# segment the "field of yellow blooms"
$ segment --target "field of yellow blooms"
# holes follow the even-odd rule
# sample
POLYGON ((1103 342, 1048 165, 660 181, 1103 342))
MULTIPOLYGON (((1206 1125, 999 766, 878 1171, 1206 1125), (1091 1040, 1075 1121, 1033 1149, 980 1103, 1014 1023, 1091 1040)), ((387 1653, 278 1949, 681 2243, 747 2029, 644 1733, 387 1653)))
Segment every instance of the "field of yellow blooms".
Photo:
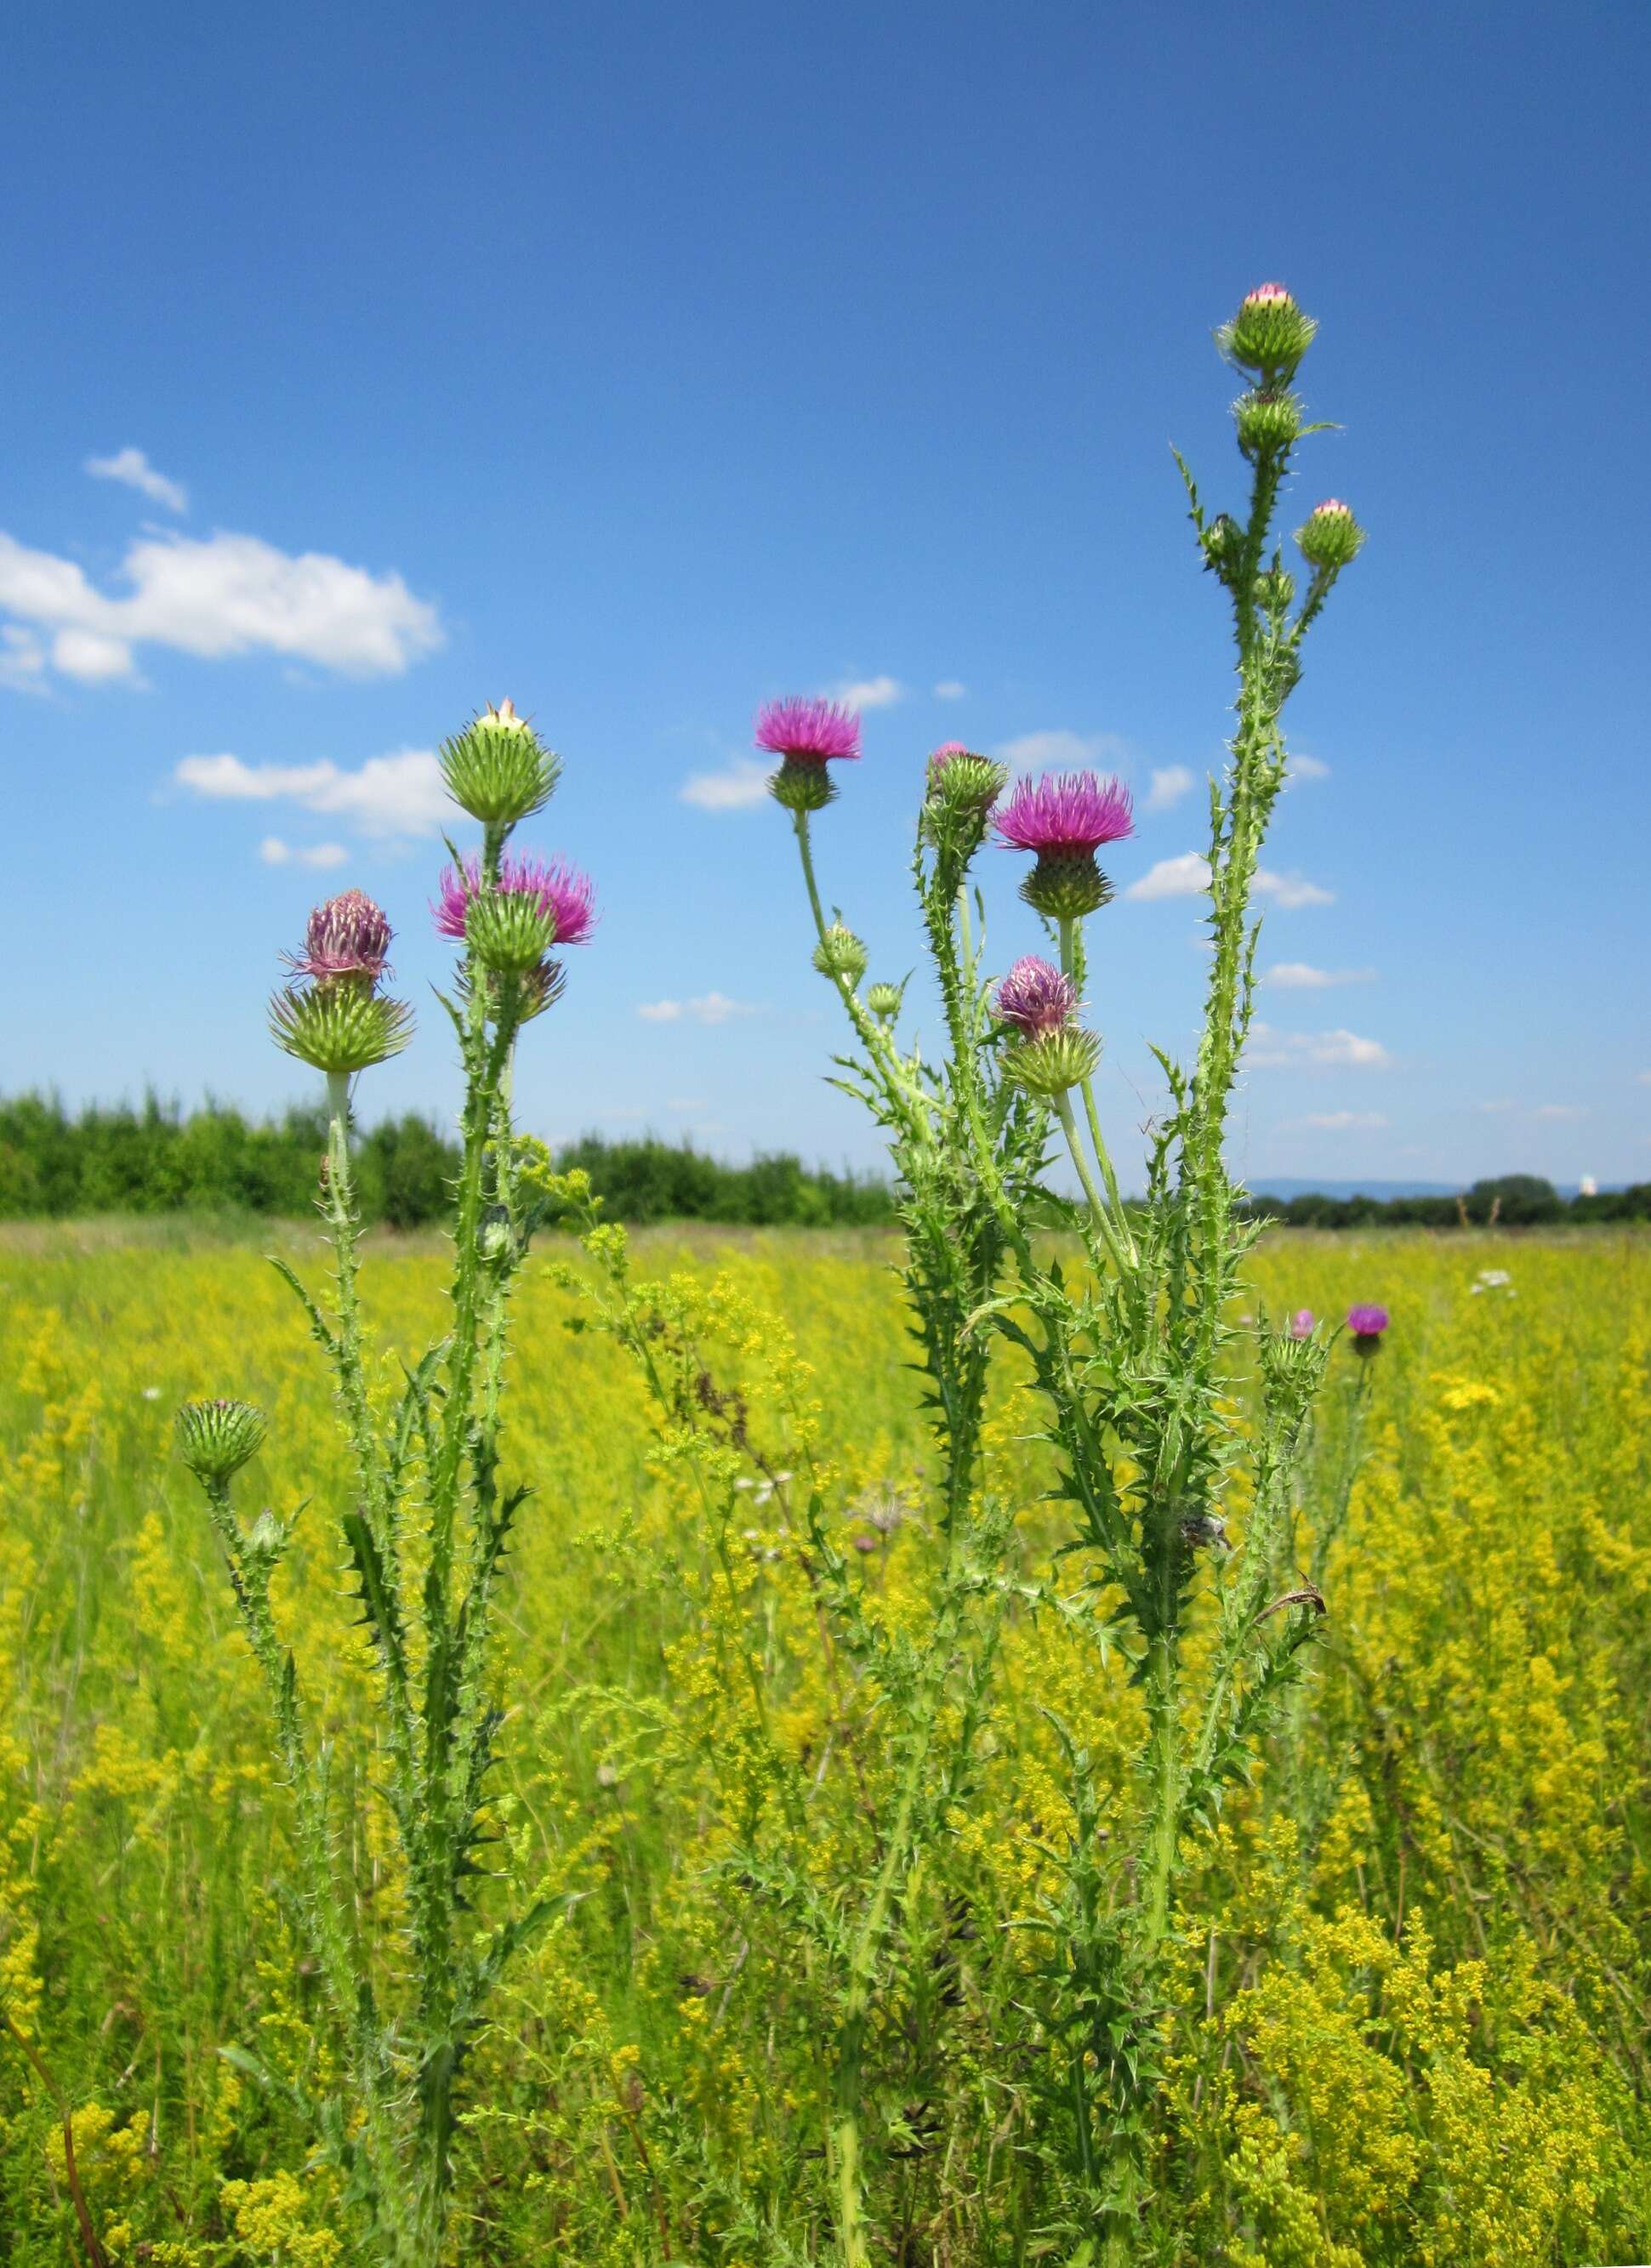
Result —
MULTIPOLYGON (((1313 1677, 1254 1784, 1234 1793, 1204 1841, 1177 1920, 1185 1992, 1165 2032, 1157 2181, 1181 2205, 1172 2259, 1247 2268, 1493 2267, 1651 2259, 1651 1240, 1274 1236, 1253 1257, 1251 1298, 1271 1313, 1380 1300, 1394 1318, 1354 1418, 1355 1356, 1338 1349, 1294 1540, 1330 1607, 1313 1677)), ((16 2268, 104 2258, 203 2268, 330 2268, 349 2259, 333 2169, 311 2159, 305 2102, 324 2087, 310 1977, 283 1887, 286 1814, 262 1697, 199 1495, 172 1455, 172 1412, 192 1395, 245 1394, 271 1414, 247 1497, 304 1516, 277 1603, 327 1727, 362 1901, 398 1895, 359 1732, 369 1689, 343 1592, 335 1528, 345 1455, 301 1314, 259 1252, 270 1241, 321 1276, 315 1238, 104 1227, 0 1233, 0 2257, 16 2268), (85 2213, 65 2178, 66 2115, 85 2213)), ((510 1476, 532 1481, 508 1590, 491 1896, 550 1896, 556 1919, 507 1975, 464 2080, 455 2260, 768 2268, 831 2258, 822 2183, 821 2013, 788 1944, 788 1915, 864 1859, 881 1770, 874 1719, 858 1719, 777 1495, 752 1485, 737 1526, 708 1520, 623 1352, 580 1322, 572 1245, 531 1263, 520 1300, 510 1476), (817 1763, 821 1800, 777 1889, 727 1863, 772 1748, 817 1763)), ((1129 1805, 1135 1696, 1066 1646, 1058 1616, 1020 1609, 1008 1586, 980 1771, 929 1884, 908 1885, 905 1967, 878 2014, 880 2250, 909 2268, 1080 2267, 1087 2257, 1039 2220, 1037 2074, 1004 2048, 1036 1986, 1050 1867, 1069 1834, 1053 1720, 1087 1747, 1102 1808, 1129 1805)), ((638 1269, 667 1276, 733 1365, 779 1461, 807 1435, 853 1574, 896 1627, 935 1539, 922 1512, 925 1434, 888 1244, 874 1237, 698 1233, 639 1239, 638 1269)), ((1045 1487, 1027 1396, 1006 1378, 990 1423, 990 1479, 1017 1512, 1011 1572, 1047 1572, 1045 1487)), ((443 1262, 436 1241, 370 1240, 364 1291, 390 1351, 421 1347, 437 1323, 443 1262)))

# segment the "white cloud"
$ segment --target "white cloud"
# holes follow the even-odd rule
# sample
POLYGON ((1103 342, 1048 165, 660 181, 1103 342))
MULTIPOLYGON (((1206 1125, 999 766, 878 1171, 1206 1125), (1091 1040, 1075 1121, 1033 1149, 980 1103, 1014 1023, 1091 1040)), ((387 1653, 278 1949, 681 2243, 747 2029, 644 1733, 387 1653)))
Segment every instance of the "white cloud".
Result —
POLYGON ((755 1012, 754 1007, 713 990, 705 995, 686 1000, 667 999, 638 1005, 637 1013, 645 1020, 657 1023, 676 1023, 686 1018, 704 1025, 715 1026, 755 1012))
POLYGON ((1333 894, 1294 873, 1282 873, 1262 868, 1257 870, 1254 885, 1257 895, 1271 898, 1282 909, 1294 909, 1305 907, 1328 905, 1334 902, 1333 894))
MULTIPOLYGON (((1161 860, 1125 889, 1124 897, 1142 901, 1198 895, 1209 888, 1208 862, 1201 852, 1191 851, 1161 860)), ((1257 895, 1269 897, 1285 909, 1333 903, 1333 895, 1295 873, 1283 874, 1263 868, 1257 871, 1254 886, 1257 895)))
POLYGON ((1546 1104, 1537 1108, 1532 1115, 1539 1120, 1562 1122, 1578 1121, 1588 1115, 1587 1107, 1562 1104, 1546 1104))
POLYGON ((667 1101, 667 1108, 674 1113, 691 1113, 703 1111, 709 1107, 707 1099, 700 1097, 672 1098, 667 1101))
POLYGON ((966 697, 967 687, 962 681, 954 679, 945 679, 936 682, 932 689, 934 697, 945 701, 955 701, 966 697))
POLYGON ((1330 777, 1330 767, 1321 760, 1309 755, 1297 753, 1289 756, 1286 766, 1286 777, 1316 781, 1330 777))
POLYGON ((1118 735, 1102 733, 1086 735, 1063 728, 1029 733, 999 744, 991 754, 1016 771, 1080 769, 1102 762, 1120 764, 1129 755, 1128 744, 1118 735))
POLYGON ((1193 773, 1187 768, 1177 764, 1152 770, 1149 791, 1143 807, 1148 814, 1171 809, 1195 784, 1193 773))
POLYGON ((38 637, 18 624, 0 625, 0 682, 14 688, 40 693, 46 692, 46 652, 38 637))
POLYGON ((1210 876, 1208 862, 1201 853, 1191 851, 1157 861, 1147 873, 1128 886, 1123 895, 1129 899, 1146 901, 1195 895, 1207 890, 1210 876))
POLYGON ((838 681, 830 689, 831 698, 858 711, 872 710, 892 705, 905 696, 906 688, 891 675, 884 674, 867 680, 846 680, 838 681))
POLYGON ((1515 1108, 1512 1099, 1504 1098, 1480 1101, 1477 1107, 1483 1113, 1493 1115, 1504 1114, 1511 1111, 1515 1108))
POLYGON ((294 864, 318 869, 332 868, 345 863, 349 855, 345 846, 329 841, 309 846, 291 847, 281 838, 271 836, 263 838, 259 844, 259 857, 264 863, 274 865, 294 864))
POLYGON ((1344 1028, 1318 1033, 1281 1032, 1259 1020, 1251 1027, 1251 1043, 1247 1058, 1250 1068, 1338 1068, 1386 1069, 1393 1060, 1382 1044, 1344 1028))
POLYGON ((240 801, 291 801, 311 812, 344 820, 366 836, 380 838, 432 834, 453 822, 455 810, 446 791, 437 757, 431 751, 409 749, 368 760, 352 771, 325 759, 302 765, 251 764, 231 754, 188 756, 178 762, 174 777, 181 784, 209 799, 240 801))
POLYGON ((705 810, 719 812, 751 808, 763 801, 773 767, 751 756, 742 755, 734 757, 721 772, 692 774, 679 791, 679 800, 705 810))
POLYGON ((1375 981, 1377 972, 1372 968, 1338 970, 1322 969, 1305 962, 1294 961, 1276 964, 1264 972, 1263 981, 1281 989, 1318 990, 1375 981))
POLYGON ((1322 1130, 1373 1130, 1384 1128, 1390 1123, 1384 1115, 1375 1112, 1361 1112, 1345 1109, 1328 1113, 1308 1114, 1298 1123, 1304 1127, 1322 1130))
POLYGON ((52 664, 66 674, 93 681, 134 674, 134 648, 148 643, 206 659, 262 651, 359 675, 395 674, 442 642, 436 608, 412 595, 398 573, 378 576, 325 553, 289 555, 254 536, 219 532, 204 540, 165 534, 147 535, 130 545, 117 576, 130 590, 116 597, 98 590, 76 562, 28 548, 0 532, 0 615, 53 636, 52 664))
POLYGON ((88 457, 83 469, 94 477, 116 481, 135 490, 167 510, 182 514, 189 510, 186 489, 151 466, 144 451, 129 446, 106 458, 88 457))

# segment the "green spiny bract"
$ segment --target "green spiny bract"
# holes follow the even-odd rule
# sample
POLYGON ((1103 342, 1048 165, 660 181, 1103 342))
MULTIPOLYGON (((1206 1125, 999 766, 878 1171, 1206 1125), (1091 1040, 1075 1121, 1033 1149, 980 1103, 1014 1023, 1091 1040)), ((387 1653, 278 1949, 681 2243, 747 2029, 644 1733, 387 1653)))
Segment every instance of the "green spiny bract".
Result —
POLYGON ((813 966, 823 976, 857 986, 868 965, 868 954, 863 941, 842 923, 835 923, 822 933, 813 957, 813 966))
POLYGON ((412 1035, 413 1019, 409 1006, 369 990, 357 981, 341 979, 299 987, 284 987, 272 997, 269 1012, 271 1035, 283 1050, 328 1075, 350 1075, 383 1062, 405 1049, 412 1035))
POLYGON ((484 890, 473 898, 466 914, 465 939, 477 964, 495 976, 523 977, 539 966, 555 941, 555 914, 530 892, 484 890))
POLYGON ((1296 534, 1296 541, 1304 558, 1317 571, 1338 571, 1351 563, 1363 545, 1365 534, 1347 504, 1331 498, 1316 506, 1296 534))
POLYGON ((489 707, 462 733, 443 742, 439 755, 444 779, 453 799, 472 816, 489 825, 512 827, 543 806, 552 794, 560 774, 560 761, 506 700, 497 708, 489 707))
POLYGON ((1256 372, 1267 388, 1287 385, 1313 341, 1317 327, 1281 285, 1265 284, 1246 296, 1235 317, 1218 330, 1217 337, 1222 351, 1235 366, 1256 372))
POLYGON ((267 1418, 258 1407, 235 1399, 218 1398, 184 1405, 178 1410, 175 1422, 179 1453, 189 1469, 204 1483, 224 1484, 257 1453, 267 1434, 267 1418))
POLYGON ((1022 1041, 1006 1049, 1003 1058, 1004 1075, 1032 1095, 1052 1101, 1093 1076, 1101 1058, 1102 1043, 1096 1034, 1072 1027, 1036 1038, 1022 1041))
POLYGON ((1273 392, 1253 388, 1237 400, 1233 412, 1240 449, 1251 460, 1266 453, 1278 453, 1292 446, 1301 431, 1302 413, 1300 400, 1287 390, 1273 392))
POLYGON ((869 987, 866 998, 866 1004, 871 1014, 881 1023, 889 1024, 897 1020, 902 1005, 904 986, 878 981, 869 987))
POLYGON ((781 806, 795 814, 811 814, 823 809, 834 799, 837 790, 822 762, 786 757, 768 781, 769 792, 781 806))
POLYGON ((1113 895, 1112 885, 1090 852, 1064 854, 1042 852, 1021 886, 1021 895, 1029 906, 1056 922, 1080 920, 1106 905, 1113 895))

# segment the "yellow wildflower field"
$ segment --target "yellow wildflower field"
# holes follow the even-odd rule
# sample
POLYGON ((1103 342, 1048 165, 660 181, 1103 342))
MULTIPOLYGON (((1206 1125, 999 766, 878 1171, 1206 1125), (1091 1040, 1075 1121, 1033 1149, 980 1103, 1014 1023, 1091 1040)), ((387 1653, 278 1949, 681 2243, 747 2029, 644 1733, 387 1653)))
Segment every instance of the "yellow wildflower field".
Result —
MULTIPOLYGON (((1393 1324, 1372 1363, 1337 1349, 1292 1544, 1330 1606, 1315 1667, 1256 1776, 1209 1821, 1175 1924, 1183 1992, 1164 2018, 1156 2180, 1183 2202, 1180 2259, 1251 2268, 1627 2261, 1651 2257, 1651 1901, 1650 1240, 1271 1235, 1249 1263, 1257 1312, 1386 1304, 1393 1324)), ((302 1314, 249 1234, 106 1226, 0 1233, 0 2257, 15 2264, 93 2258, 83 2213, 108 2261, 326 2267, 349 2259, 342 2174, 309 2151, 309 2106, 327 2092, 325 2038, 287 1889, 285 1800, 260 1690, 201 1498, 173 1456, 172 1412, 191 1396, 243 1394, 271 1417, 242 1500, 301 1519, 276 1603, 331 1749, 334 1793, 363 1914, 400 1898, 365 1737, 371 1689, 340 1566, 347 1457, 302 1314)), ((556 1919, 506 1977, 464 2077, 455 2260, 754 2267, 832 2257, 820 2205, 822 2013, 791 1950, 794 1916, 864 1858, 885 1759, 824 1625, 781 1491, 748 1487, 736 1521, 711 1519, 620 1349, 586 1329, 572 1244, 536 1255, 520 1292, 507 1476, 533 1484, 509 1567, 487 1899, 551 1898, 556 1919), (818 1762, 819 1807, 769 1881, 733 1863, 773 1751, 818 1762)), ((881 2220, 893 2259, 962 2267, 1086 2257, 1039 2218, 1036 2059, 1007 2049, 1036 2000, 1053 1867, 1071 1832, 1061 1743, 1085 1749, 1104 1817, 1131 1802, 1138 1697, 1030 1602, 1050 1567, 1051 1468, 1030 1393, 1006 1373, 989 1419, 988 1476, 1015 1521, 981 1761, 932 1881, 906 1885, 907 1940, 869 2051, 883 2080, 881 2220)), ((780 1460, 806 1449, 852 1572, 889 1630, 918 1612, 934 1535, 923 1507, 931 1458, 889 1238, 702 1231, 639 1237, 635 1265, 674 1285, 780 1460)), ((382 1407, 440 1320, 439 1242, 373 1237, 365 1249, 382 1407)), ((264 1237, 320 1281, 320 1239, 295 1229, 264 1237)))

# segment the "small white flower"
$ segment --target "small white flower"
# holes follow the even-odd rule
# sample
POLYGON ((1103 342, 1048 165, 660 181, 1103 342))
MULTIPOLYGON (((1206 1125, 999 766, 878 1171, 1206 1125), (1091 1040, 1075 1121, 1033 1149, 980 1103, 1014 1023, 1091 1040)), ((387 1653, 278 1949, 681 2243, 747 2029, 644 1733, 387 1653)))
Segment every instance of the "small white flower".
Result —
POLYGON ((161 1388, 156 1386, 150 1386, 142 1389, 142 1397, 147 1401, 154 1401, 160 1398, 161 1388))

